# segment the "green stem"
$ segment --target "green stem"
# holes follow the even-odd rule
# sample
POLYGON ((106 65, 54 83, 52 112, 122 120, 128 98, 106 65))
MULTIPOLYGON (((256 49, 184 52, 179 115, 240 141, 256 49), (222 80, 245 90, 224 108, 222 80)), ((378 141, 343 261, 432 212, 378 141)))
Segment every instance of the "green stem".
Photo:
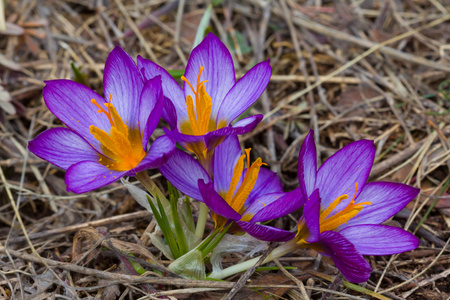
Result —
POLYGON ((136 176, 135 176, 140 182, 154 198, 158 198, 161 202, 161 204, 165 207, 169 207, 170 203, 155 183, 150 177, 145 170, 136 174, 136 176))
MULTIPOLYGON (((234 265, 223 270, 215 274, 212 278, 217 279, 223 279, 230 276, 240 272, 243 272, 254 266, 258 261, 261 256, 254 258, 239 264, 234 265)), ((296 242, 296 239, 294 239, 274 249, 267 257, 262 264, 267 263, 284 255, 293 251, 299 247, 296 242)))
POLYGON ((203 237, 209 210, 207 206, 202 202, 200 205, 199 213, 197 223, 195 234, 198 237, 202 239, 203 237))

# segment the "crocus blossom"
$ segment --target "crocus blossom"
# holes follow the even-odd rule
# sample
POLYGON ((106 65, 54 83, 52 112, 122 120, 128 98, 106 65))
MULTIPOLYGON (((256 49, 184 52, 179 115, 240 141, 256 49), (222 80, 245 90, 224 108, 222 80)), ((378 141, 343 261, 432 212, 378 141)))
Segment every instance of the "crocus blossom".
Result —
POLYGON ((404 184, 388 182, 376 182, 366 183, 374 160, 375 148, 372 141, 364 140, 351 143, 334 154, 317 170, 316 148, 314 142, 314 133, 310 130, 299 152, 298 173, 299 182, 302 195, 306 199, 303 216, 299 221, 298 232, 294 240, 298 246, 312 248, 327 256, 331 257, 337 267, 347 279, 353 282, 365 282, 370 278, 371 267, 362 255, 391 255, 414 249, 418 246, 419 240, 413 235, 402 229, 380 224, 394 215, 419 194, 420 190, 404 184))
POLYGON ((158 123, 162 113, 164 100, 159 75, 144 83, 132 58, 121 47, 116 47, 109 55, 106 61, 103 82, 105 99, 85 86, 70 80, 55 80, 47 81, 43 91, 44 100, 49 110, 68 127, 63 127, 48 129, 29 142, 29 150, 39 157, 67 171, 65 178, 68 191, 83 193, 111 183, 126 175, 131 176, 143 170, 158 167, 166 161, 175 148, 175 143, 167 136, 157 137, 148 150, 148 140, 158 123))
POLYGON ((189 154, 177 149, 167 163, 159 168, 160 172, 178 189, 187 195, 206 204, 212 210, 211 215, 215 223, 215 227, 219 228, 233 221, 237 224, 232 230, 245 231, 250 227, 254 236, 260 239, 268 241, 284 241, 292 239, 296 234, 268 226, 256 224, 259 222, 263 222, 281 217, 299 208, 303 203, 299 189, 287 193, 283 192, 281 183, 276 173, 261 167, 265 164, 259 158, 251 164, 249 156, 251 149, 246 149, 246 153, 242 154, 237 136, 231 136, 217 147, 213 156, 213 180, 211 180, 206 170, 189 154), (246 160, 247 167, 243 166, 246 160))
POLYGON ((182 89, 168 72, 158 65, 148 60, 138 57, 138 67, 144 78, 148 80, 158 75, 162 76, 162 86, 164 95, 167 99, 165 103, 163 117, 169 124, 172 131, 167 130, 166 133, 188 150, 196 154, 201 164, 212 174, 211 166, 214 149, 228 136, 243 134, 253 130, 262 119, 261 115, 251 116, 238 121, 232 125, 229 125, 257 100, 268 84, 271 74, 271 68, 268 61, 261 62, 249 70, 237 83, 231 55, 225 45, 213 34, 209 33, 201 43, 193 49, 187 64, 185 74, 182 78, 184 85, 182 89))

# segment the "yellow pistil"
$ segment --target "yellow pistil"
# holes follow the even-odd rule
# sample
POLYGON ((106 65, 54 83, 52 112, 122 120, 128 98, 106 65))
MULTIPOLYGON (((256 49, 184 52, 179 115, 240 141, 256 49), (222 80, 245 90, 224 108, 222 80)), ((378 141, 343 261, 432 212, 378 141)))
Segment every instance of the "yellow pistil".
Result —
POLYGON ((205 84, 209 80, 200 81, 201 75, 205 67, 201 66, 198 76, 195 89, 186 77, 182 76, 181 79, 187 83, 194 95, 195 99, 194 100, 190 94, 186 98, 186 103, 188 120, 182 121, 180 125, 180 131, 185 134, 196 135, 203 135, 210 131, 218 130, 215 120, 211 119, 212 107, 212 100, 205 88, 205 84))
MULTIPOLYGON (((357 192, 358 187, 358 183, 355 183, 355 191, 354 195, 352 199, 343 210, 336 212, 333 216, 328 217, 331 213, 343 200, 348 199, 348 195, 344 194, 335 199, 325 210, 320 213, 319 221, 320 227, 320 233, 326 231, 330 231, 334 230, 341 225, 347 222, 354 217, 362 210, 364 205, 371 205, 371 202, 363 202, 355 204, 355 200, 357 192)), ((298 243, 304 243, 307 238, 308 233, 305 220, 301 220, 298 225, 298 230, 297 237, 299 237, 298 243)))
POLYGON ((97 103, 95 99, 90 100, 92 103, 99 108, 98 113, 102 113, 106 115, 111 125, 110 133, 109 134, 101 129, 92 125, 89 128, 91 133, 101 144, 104 155, 100 155, 99 162, 112 170, 119 171, 125 171, 135 168, 144 157, 145 156, 145 152, 142 146, 142 138, 138 128, 129 129, 114 107, 111 103, 112 95, 110 95, 109 103, 104 103, 106 110, 97 103))

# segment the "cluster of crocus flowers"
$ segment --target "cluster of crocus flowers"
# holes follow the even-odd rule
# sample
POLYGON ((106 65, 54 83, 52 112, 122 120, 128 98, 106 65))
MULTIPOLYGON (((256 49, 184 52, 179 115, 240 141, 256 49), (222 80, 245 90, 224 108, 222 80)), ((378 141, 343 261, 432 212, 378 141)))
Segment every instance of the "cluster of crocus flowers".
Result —
POLYGON ((29 150, 39 157, 50 162, 66 171, 65 181, 69 192, 83 193, 110 184, 125 175, 132 176, 141 171, 158 167, 166 161, 175 148, 175 142, 167 136, 158 137, 149 147, 149 139, 159 122, 164 103, 160 77, 155 77, 144 83, 132 58, 118 46, 109 55, 105 64, 103 85, 105 97, 102 97, 87 87, 71 80, 57 80, 47 81, 43 93, 44 100, 49 110, 67 126, 48 129, 29 142, 29 150))
POLYGON ((303 203, 299 189, 287 193, 283 192, 280 180, 274 172, 262 167, 264 164, 259 157, 255 162, 250 163, 250 149, 246 149, 243 155, 237 137, 231 136, 217 147, 213 156, 212 166, 214 171, 212 180, 199 162, 186 153, 178 149, 167 162, 159 168, 162 175, 167 179, 179 190, 185 194, 197 200, 204 202, 212 211, 211 215, 215 223, 215 228, 221 228, 228 224, 233 223, 229 232, 244 231, 249 231, 259 239, 267 241, 284 241, 292 239, 295 234, 273 227, 258 224, 258 222, 264 222, 284 216, 301 207, 303 203), (244 167, 244 161, 248 163, 244 167))
MULTIPOLYGON (((260 157, 252 162, 250 149, 241 150, 237 135, 250 132, 262 119, 262 115, 250 116, 231 124, 257 100, 268 84, 271 74, 271 68, 268 61, 261 62, 249 70, 240 80, 236 81, 232 58, 224 44, 211 33, 190 54, 183 81, 183 88, 161 67, 138 56, 137 66, 132 58, 118 46, 107 57, 104 73, 104 97, 78 83, 68 80, 47 81, 43 93, 47 108, 67 126, 48 129, 29 142, 29 151, 67 171, 65 179, 68 191, 83 193, 107 185, 125 176, 137 176, 157 200, 164 200, 164 195, 141 177, 147 169, 158 168, 164 177, 182 193, 205 204, 210 209, 216 232, 240 233, 246 232, 260 240, 286 242, 270 254, 266 262, 299 248, 310 248, 332 258, 336 266, 349 281, 363 282, 369 279, 371 268, 362 255, 390 255, 414 249, 418 246, 418 239, 403 229, 381 225, 417 196, 419 190, 404 184, 384 182, 367 183, 375 154, 374 142, 363 140, 351 143, 332 156, 318 169, 313 131, 307 135, 299 154, 298 170, 299 188, 284 193, 279 176, 266 168, 260 157), (284 216, 303 206, 303 212, 295 232, 260 224, 284 216), (162 117, 169 125, 171 130, 165 129, 166 134, 149 143, 150 138, 162 117), (197 157, 175 147, 176 142, 197 157)), ((235 273, 240 267, 216 275, 221 278, 235 273)))
POLYGON ((164 95, 166 99, 163 117, 169 124, 172 130, 165 132, 186 149, 195 154, 208 173, 212 174, 212 158, 215 148, 229 136, 234 136, 247 133, 254 129, 262 119, 261 115, 250 116, 229 125, 254 103, 264 91, 269 82, 272 71, 268 61, 261 62, 249 70, 241 79, 236 82, 234 67, 230 53, 224 44, 214 35, 210 33, 204 39, 192 52, 187 63, 185 74, 182 78, 184 85, 182 89, 166 70, 151 61, 138 57, 138 66, 142 73, 143 77, 147 80, 159 75, 162 77, 162 86, 164 95))

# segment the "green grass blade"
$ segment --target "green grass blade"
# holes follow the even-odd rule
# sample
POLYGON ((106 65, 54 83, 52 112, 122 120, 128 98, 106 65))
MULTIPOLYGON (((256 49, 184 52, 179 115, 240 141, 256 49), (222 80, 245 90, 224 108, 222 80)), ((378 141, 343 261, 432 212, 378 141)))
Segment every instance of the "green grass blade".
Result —
POLYGON ((232 222, 229 223, 227 227, 224 228, 217 237, 216 239, 215 239, 204 248, 202 252, 204 258, 213 250, 222 239, 227 232, 230 227, 231 227, 232 223, 232 222))
POLYGON ((210 21, 212 12, 212 5, 209 5, 205 11, 199 24, 197 30, 195 38, 193 47, 196 47, 202 41, 209 26, 210 21))
POLYGON ((169 194, 169 198, 170 200, 173 219, 173 224, 174 222, 176 240, 180 251, 180 255, 183 255, 189 251, 187 243, 185 234, 183 230, 177 207, 178 197, 178 192, 169 182, 168 184, 169 194))
POLYGON ((150 197, 147 196, 147 198, 151 207, 154 216, 158 224, 161 229, 174 257, 177 258, 180 256, 180 253, 174 237, 168 220, 161 203, 159 199, 157 197, 157 203, 159 208, 159 212, 158 210, 153 203, 150 198, 150 197))

